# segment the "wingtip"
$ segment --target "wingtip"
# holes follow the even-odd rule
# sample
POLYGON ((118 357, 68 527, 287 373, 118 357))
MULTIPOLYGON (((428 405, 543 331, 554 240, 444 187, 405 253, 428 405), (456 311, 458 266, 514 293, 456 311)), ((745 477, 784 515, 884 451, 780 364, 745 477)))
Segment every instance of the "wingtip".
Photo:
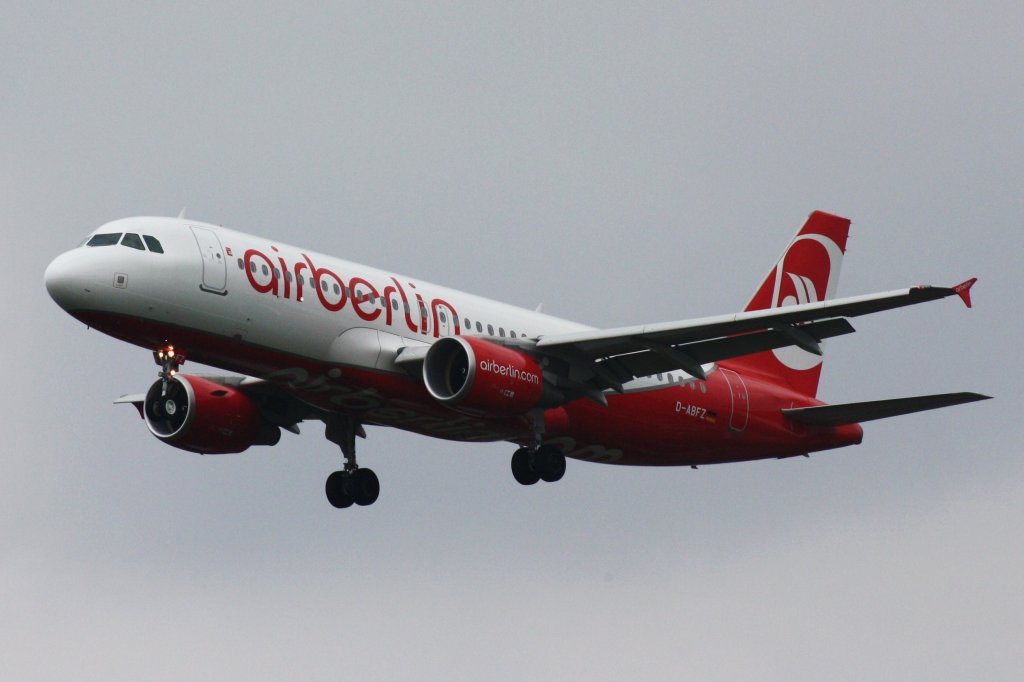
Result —
POLYGON ((970 296, 970 290, 977 281, 977 278, 971 278, 951 288, 961 299, 968 308, 972 308, 972 304, 970 296))

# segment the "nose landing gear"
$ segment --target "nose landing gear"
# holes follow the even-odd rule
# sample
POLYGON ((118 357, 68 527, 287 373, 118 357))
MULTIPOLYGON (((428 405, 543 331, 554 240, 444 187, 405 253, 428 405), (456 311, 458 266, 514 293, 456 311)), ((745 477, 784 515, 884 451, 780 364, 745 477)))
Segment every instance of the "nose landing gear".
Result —
POLYGON ((153 352, 154 359, 157 365, 161 366, 161 371, 159 375, 163 381, 162 388, 162 395, 166 395, 170 379, 177 373, 180 365, 184 363, 186 359, 186 354, 182 351, 177 349, 172 345, 167 345, 158 349, 153 352))

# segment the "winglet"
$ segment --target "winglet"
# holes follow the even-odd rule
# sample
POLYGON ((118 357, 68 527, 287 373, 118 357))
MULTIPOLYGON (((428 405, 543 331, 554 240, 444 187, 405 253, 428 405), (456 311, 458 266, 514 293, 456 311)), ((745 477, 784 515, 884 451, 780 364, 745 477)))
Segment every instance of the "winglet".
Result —
POLYGON ((972 303, 970 297, 970 290, 977 280, 977 278, 972 278, 952 287, 953 291, 960 297, 968 308, 972 308, 972 303))

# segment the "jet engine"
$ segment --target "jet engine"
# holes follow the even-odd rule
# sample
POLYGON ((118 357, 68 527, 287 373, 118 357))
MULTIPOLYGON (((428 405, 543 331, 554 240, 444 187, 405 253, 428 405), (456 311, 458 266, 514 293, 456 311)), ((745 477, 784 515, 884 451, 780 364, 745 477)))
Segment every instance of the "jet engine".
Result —
POLYGON ((218 454, 239 453, 254 445, 275 445, 280 439, 280 429, 263 419, 256 404, 247 394, 235 388, 222 385, 204 378, 178 374, 167 380, 165 388, 163 379, 154 383, 146 394, 142 410, 145 421, 152 434, 165 443, 185 450, 202 454, 218 454))
POLYGON ((523 414, 536 407, 549 407, 560 403, 558 391, 546 384, 540 366, 534 358, 517 350, 474 337, 456 336, 443 338, 434 343, 426 353, 423 366, 423 376, 426 387, 431 396, 442 404, 462 412, 478 415, 508 416, 523 414))

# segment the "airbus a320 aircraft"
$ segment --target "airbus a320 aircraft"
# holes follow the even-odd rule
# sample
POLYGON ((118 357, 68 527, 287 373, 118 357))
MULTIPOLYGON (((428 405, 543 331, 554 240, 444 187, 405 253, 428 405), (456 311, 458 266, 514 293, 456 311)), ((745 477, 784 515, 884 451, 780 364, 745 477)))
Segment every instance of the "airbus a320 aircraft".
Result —
POLYGON ((45 271, 45 284, 52 298, 77 320, 108 335, 151 350, 162 371, 146 394, 124 396, 115 402, 135 405, 153 436, 170 445, 201 454, 239 453, 254 445, 276 445, 283 430, 298 434, 302 420, 323 420, 327 439, 340 446, 345 465, 326 479, 326 497, 335 508, 372 504, 380 494, 377 475, 356 463, 356 437, 365 437, 364 425, 387 426, 454 441, 507 441, 517 446, 511 459, 512 474, 521 485, 558 481, 566 470, 566 458, 621 465, 688 466, 796 456, 862 442, 860 422, 985 399, 977 393, 955 393, 832 405, 816 400, 822 360, 821 340, 853 332, 849 318, 958 295, 969 308, 973 278, 953 287, 921 286, 834 300, 850 220, 815 211, 786 248, 741 313, 612 329, 594 328, 248 234, 182 218, 131 217, 103 225, 72 250, 57 257, 45 271), (186 358, 245 376, 197 376, 178 373, 186 358))

